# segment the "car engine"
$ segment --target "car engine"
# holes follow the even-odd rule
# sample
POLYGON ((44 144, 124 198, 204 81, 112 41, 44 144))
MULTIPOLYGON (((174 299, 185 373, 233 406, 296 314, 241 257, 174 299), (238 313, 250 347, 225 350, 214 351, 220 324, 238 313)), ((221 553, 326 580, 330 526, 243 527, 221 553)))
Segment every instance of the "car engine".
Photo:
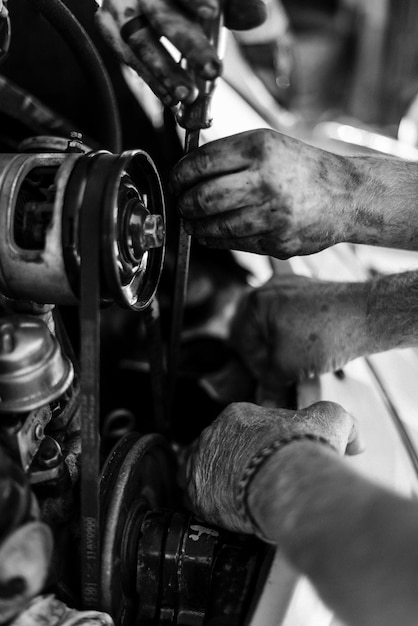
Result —
POLYGON ((192 253, 181 340, 181 352, 174 386, 166 365, 170 336, 178 218, 166 191, 168 172, 182 152, 171 110, 161 110, 160 123, 154 122, 126 84, 121 67, 94 30, 94 1, 12 0, 9 17, 0 24, 0 624, 94 625, 238 625, 246 623, 271 561, 271 550, 254 538, 241 536, 206 524, 189 512, 182 487, 182 470, 187 451, 196 436, 225 407, 225 401, 208 393, 201 378, 222 368, 230 356, 225 333, 213 333, 213 319, 222 319, 234 296, 246 286, 246 272, 227 254, 213 254, 196 248, 192 253))

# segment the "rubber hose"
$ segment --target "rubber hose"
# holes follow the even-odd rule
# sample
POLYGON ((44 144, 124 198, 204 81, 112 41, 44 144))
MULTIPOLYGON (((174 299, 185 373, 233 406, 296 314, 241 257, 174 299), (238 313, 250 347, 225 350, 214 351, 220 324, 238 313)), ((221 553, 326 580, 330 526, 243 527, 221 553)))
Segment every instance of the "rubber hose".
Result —
POLYGON ((120 153, 122 149, 122 133, 118 107, 112 83, 103 61, 88 34, 71 12, 60 0, 32 0, 36 7, 43 16, 59 33, 73 51, 80 63, 81 67, 86 68, 95 84, 98 96, 103 107, 105 118, 105 128, 103 140, 103 147, 115 153, 120 153))

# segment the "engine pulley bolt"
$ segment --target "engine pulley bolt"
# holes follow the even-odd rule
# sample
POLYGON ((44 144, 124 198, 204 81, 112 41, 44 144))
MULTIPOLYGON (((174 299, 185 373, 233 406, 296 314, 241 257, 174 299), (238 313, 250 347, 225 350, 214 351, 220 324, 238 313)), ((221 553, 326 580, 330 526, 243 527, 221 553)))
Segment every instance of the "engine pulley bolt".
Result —
POLYGON ((15 344, 14 337, 13 327, 10 323, 5 323, 0 326, 0 352, 3 354, 10 354, 14 349, 15 344))
POLYGON ((130 245, 135 259, 139 260, 145 252, 152 249, 159 248, 164 244, 165 232, 164 222, 162 216, 158 214, 147 214, 144 219, 141 215, 133 213, 129 225, 130 245))
POLYGON ((70 139, 68 142, 66 152, 77 153, 82 153, 86 151, 83 148, 82 135, 80 132, 74 131, 70 131, 70 139))
POLYGON ((163 219, 161 215, 155 214, 151 214, 146 216, 143 226, 144 238, 144 246, 146 250, 157 248, 161 247, 164 243, 165 231, 163 219))

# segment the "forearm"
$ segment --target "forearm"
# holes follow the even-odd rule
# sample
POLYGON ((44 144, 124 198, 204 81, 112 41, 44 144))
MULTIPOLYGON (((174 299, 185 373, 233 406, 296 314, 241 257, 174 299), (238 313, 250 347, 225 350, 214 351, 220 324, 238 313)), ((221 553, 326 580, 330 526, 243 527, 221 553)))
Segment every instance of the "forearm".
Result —
POLYGON ((346 162, 345 185, 353 189, 352 205, 346 208, 344 212, 347 219, 348 231, 346 240, 350 242, 414 250, 418 250, 418 164, 384 157, 348 157, 346 162))
POLYGON ((385 350, 397 348, 412 347, 418 345, 418 270, 380 277, 369 283, 367 302, 367 333, 370 343, 369 354, 385 350))
POLYGON ((416 537, 418 518, 418 505, 388 492, 365 480, 349 468, 347 464, 324 446, 309 442, 296 442, 284 447, 261 468, 251 483, 248 502, 252 514, 266 536, 280 546, 289 559, 299 570, 310 578, 325 601, 350 626, 392 626, 396 624, 411 626, 416 624, 418 613, 418 551, 416 537))

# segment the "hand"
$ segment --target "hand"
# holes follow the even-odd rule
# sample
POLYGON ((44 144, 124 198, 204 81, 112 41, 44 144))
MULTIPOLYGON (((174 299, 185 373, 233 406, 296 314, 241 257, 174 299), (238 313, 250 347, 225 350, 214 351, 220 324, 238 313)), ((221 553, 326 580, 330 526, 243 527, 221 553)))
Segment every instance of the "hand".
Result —
MULTIPOLYGON (((205 36, 199 20, 212 19, 219 14, 219 0, 104 0, 102 7, 97 13, 97 23, 105 38, 118 54, 122 61, 133 67, 165 105, 171 106, 179 102, 194 102, 198 93, 192 73, 180 67, 159 41, 162 36, 166 37, 187 61, 191 69, 203 78, 211 80, 217 77, 221 70, 221 63, 215 51, 205 36), (120 29, 137 16, 143 25, 123 40, 120 29)), ((225 7, 225 23, 228 27, 236 29, 256 26, 263 22, 267 15, 264 0, 228 0, 225 7)))
POLYGON ((174 168, 172 176, 172 190, 179 196, 178 207, 186 222, 186 229, 204 244, 216 248, 236 249, 283 258, 316 252, 340 241, 346 241, 350 219, 346 214, 356 182, 351 163, 347 164, 345 157, 332 154, 271 130, 261 129, 239 134, 210 143, 183 158, 174 168), (352 167, 347 175, 348 165, 352 167))
POLYGON ((263 286, 245 294, 239 304, 231 326, 231 344, 263 389, 270 395, 284 382, 301 380, 311 376, 338 370, 351 360, 376 350, 374 337, 369 329, 367 310, 370 283, 341 283, 318 280, 290 274, 273 278, 263 286))
MULTIPOLYGON (((195 444, 187 463, 186 474, 187 493, 192 507, 202 518, 209 522, 239 532, 252 533, 252 525, 237 512, 237 498, 239 483, 247 465, 254 455, 274 441, 297 434, 311 434, 323 437, 342 455, 346 452, 350 454, 359 452, 360 446, 354 419, 339 405, 331 402, 319 402, 305 409, 294 411, 282 409, 267 409, 248 403, 238 403, 229 405, 211 425, 204 430, 195 444)), ((324 445, 320 443, 311 445, 324 445)))

